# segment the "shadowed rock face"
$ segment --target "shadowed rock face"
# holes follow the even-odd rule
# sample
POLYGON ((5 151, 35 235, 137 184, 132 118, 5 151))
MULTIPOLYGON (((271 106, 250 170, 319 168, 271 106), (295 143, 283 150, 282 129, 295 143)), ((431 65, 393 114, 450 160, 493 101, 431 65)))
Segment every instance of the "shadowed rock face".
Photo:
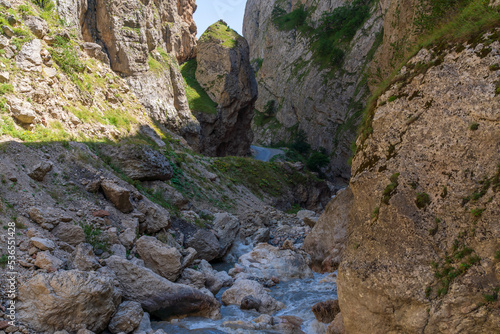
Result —
POLYGON ((218 104, 217 114, 198 113, 196 116, 202 125, 202 133, 200 145, 200 151, 211 156, 246 155, 250 154, 250 145, 253 139, 253 134, 251 128, 251 123, 254 113, 253 109, 257 94, 257 86, 252 68, 249 61, 249 46, 245 39, 231 29, 223 22, 219 21, 207 29, 200 39, 198 46, 196 79, 207 92, 211 99, 218 104))
POLYGON ((358 141, 359 150, 353 161, 351 187, 354 201, 350 213, 346 245, 338 276, 338 294, 346 331, 350 333, 452 333, 458 329, 465 333, 487 333, 497 331, 500 318, 498 303, 489 301, 485 296, 492 295, 500 283, 500 263, 495 255, 499 248, 500 192, 500 101, 495 91, 498 72, 493 65, 498 62, 500 43, 496 39, 485 48, 487 38, 482 37, 472 44, 459 45, 445 50, 422 50, 403 68, 399 82, 388 89, 379 99, 372 124, 373 132, 364 143, 358 141))

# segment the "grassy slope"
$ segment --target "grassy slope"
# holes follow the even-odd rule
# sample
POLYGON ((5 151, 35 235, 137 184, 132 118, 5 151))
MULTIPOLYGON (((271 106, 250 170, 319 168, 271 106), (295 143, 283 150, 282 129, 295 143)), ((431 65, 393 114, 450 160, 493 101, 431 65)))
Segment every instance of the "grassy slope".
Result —
POLYGON ((183 77, 185 81, 185 90, 191 112, 201 112, 213 114, 217 114, 217 105, 209 96, 196 79, 195 72, 196 74, 197 63, 196 58, 188 61, 181 65, 181 72, 183 77))

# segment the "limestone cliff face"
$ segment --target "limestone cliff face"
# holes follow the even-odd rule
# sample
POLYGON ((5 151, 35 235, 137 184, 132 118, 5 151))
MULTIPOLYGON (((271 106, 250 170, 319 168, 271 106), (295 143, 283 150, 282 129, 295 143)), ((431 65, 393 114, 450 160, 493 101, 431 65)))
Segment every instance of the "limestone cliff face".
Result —
POLYGON ((353 161, 351 187, 353 198, 347 233, 348 239, 338 274, 338 294, 346 330, 350 333, 491 333, 497 331, 500 318, 497 296, 500 285, 500 224, 500 105, 498 60, 500 56, 498 32, 477 38, 473 43, 421 51, 402 70, 395 83, 379 98, 372 125, 373 132, 364 143, 358 141, 359 150, 353 161))
POLYGON ((363 80, 363 73, 370 61, 369 54, 383 25, 383 13, 379 5, 373 6, 370 11, 370 16, 356 34, 347 49, 344 62, 340 69, 334 70, 329 74, 313 61, 309 38, 296 30, 286 31, 279 31, 272 21, 273 8, 278 5, 288 13, 302 4, 311 10, 309 17, 311 26, 318 25, 323 13, 330 13, 336 8, 349 3, 342 0, 314 1, 280 1, 248 0, 244 20, 243 34, 250 44, 250 56, 254 64, 261 65, 256 74, 259 90, 259 95, 256 105, 256 111, 263 112, 271 100, 276 107, 275 119, 263 125, 254 123, 255 141, 266 145, 291 140, 298 129, 304 130, 308 141, 315 150, 323 146, 331 155, 329 175, 348 179, 350 175, 350 167, 346 164, 350 153, 349 146, 354 139, 359 116, 359 103, 363 104, 367 94, 366 80, 363 80))
POLYGON ((83 0, 62 0, 58 7, 59 15, 67 22, 78 26, 85 41, 99 44, 109 57, 111 68, 125 78, 131 89, 146 108, 152 118, 185 137, 196 150, 198 144, 200 128, 198 122, 190 112, 184 89, 184 83, 177 63, 196 56, 196 26, 192 17, 196 7, 195 0, 126 1, 118 0, 107 1, 83 0))
POLYGON ((211 156, 238 155, 248 155, 253 138, 251 124, 254 113, 254 106, 257 95, 257 86, 252 68, 249 59, 249 46, 245 39, 232 30, 224 22, 220 21, 208 28, 206 32, 202 35, 198 46, 196 79, 205 90, 213 101, 217 103, 217 113, 207 113, 201 112, 196 115, 202 126, 202 135, 200 141, 200 151, 211 156))

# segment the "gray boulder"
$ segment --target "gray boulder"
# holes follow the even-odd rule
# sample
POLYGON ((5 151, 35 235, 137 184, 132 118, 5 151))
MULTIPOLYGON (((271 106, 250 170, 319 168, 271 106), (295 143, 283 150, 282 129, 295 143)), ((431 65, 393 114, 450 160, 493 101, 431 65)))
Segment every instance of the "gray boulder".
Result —
POLYGON ((64 265, 64 261, 54 256, 48 251, 38 252, 37 254, 35 262, 35 266, 41 269, 47 270, 49 272, 54 272, 58 270, 64 265))
POLYGON ((112 159, 114 164, 115 164, 129 177, 134 180, 149 181, 159 180, 164 181, 169 180, 173 174, 173 170, 168 159, 164 155, 148 146, 144 145, 127 145, 117 146, 107 145, 101 150, 103 154, 112 159))
POLYGON ((141 306, 138 302, 132 301, 126 301, 120 304, 115 314, 111 320, 108 327, 111 332, 115 334, 122 333, 130 333, 136 329, 139 325, 144 316, 144 312, 141 306))
POLYGON ((240 228, 240 223, 237 217, 232 215, 228 213, 219 213, 215 214, 215 218, 213 222, 213 227, 218 237, 220 246, 218 257, 223 257, 227 252, 232 245, 238 235, 240 228))
POLYGON ((82 227, 76 225, 65 223, 61 223, 51 232, 62 241, 67 243, 73 246, 76 246, 81 243, 85 242, 85 234, 82 227))
POLYGON ((24 21, 24 23, 31 31, 37 38, 41 39, 50 32, 50 30, 48 24, 42 18, 34 16, 28 16, 24 21))
POLYGON ((188 247, 194 248, 197 252, 197 257, 204 260, 211 261, 215 259, 219 256, 220 252, 220 247, 219 242, 217 238, 214 234, 209 231, 201 229, 198 229, 195 233, 188 237, 184 244, 188 247))
POLYGON ((33 39, 32 41, 24 44, 15 59, 18 67, 24 71, 31 71, 42 72, 42 63, 43 63, 41 55, 41 43, 40 39, 33 39))
POLYGON ((242 301, 250 295, 255 303, 251 306, 258 306, 258 312, 263 313, 271 314, 285 307, 284 304, 273 298, 264 288, 261 284, 252 280, 242 279, 237 281, 232 287, 224 292, 221 299, 225 306, 233 304, 238 306, 242 305, 242 301), (257 302, 260 301, 260 304, 257 302))
POLYGON ((208 317, 214 319, 220 318, 220 304, 216 299, 188 286, 174 283, 158 275, 151 270, 137 265, 125 259, 116 256, 112 256, 106 260, 108 268, 114 272, 126 299, 139 302, 146 311, 161 319, 165 319, 175 316, 197 316, 208 317))
POLYGON ((45 162, 42 162, 34 166, 34 167, 28 174, 31 178, 37 181, 43 181, 44 178, 46 174, 52 170, 53 166, 53 164, 49 161, 45 162))
POLYGON ((155 233, 163 229, 168 229, 170 225, 170 215, 168 211, 160 206, 154 203, 147 199, 143 199, 137 206, 137 210, 141 213, 141 217, 139 219, 141 232, 144 232, 150 234, 155 233))
POLYGON ((101 186, 107 199, 111 201, 115 206, 119 210, 124 213, 130 213, 133 209, 132 203, 130 201, 130 191, 120 186, 111 180, 104 180, 101 182, 101 186))
POLYGON ((143 316, 139 325, 134 331, 133 333, 136 334, 147 334, 153 331, 153 330, 151 327, 150 317, 148 313, 146 312, 144 312, 143 316))

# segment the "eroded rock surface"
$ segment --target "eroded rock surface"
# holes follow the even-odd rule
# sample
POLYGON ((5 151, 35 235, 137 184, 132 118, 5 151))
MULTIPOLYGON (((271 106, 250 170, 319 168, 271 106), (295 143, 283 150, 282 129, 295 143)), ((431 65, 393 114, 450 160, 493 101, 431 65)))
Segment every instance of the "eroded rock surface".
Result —
POLYGON ((249 59, 249 46, 245 39, 227 26, 223 21, 219 21, 208 28, 200 38, 198 46, 196 78, 214 102, 218 103, 217 114, 199 113, 196 116, 202 125, 202 133, 200 145, 200 151, 211 156, 240 155, 244 156, 250 154, 250 145, 253 139, 251 127, 254 105, 257 95, 257 85, 249 59))
POLYGON ((220 304, 216 299, 186 285, 172 283, 166 279, 156 274, 151 270, 137 265, 125 259, 116 256, 112 256, 106 261, 108 266, 116 275, 122 289, 124 297, 130 300, 139 302, 146 311, 160 318, 166 319, 171 316, 181 316, 185 315, 218 318, 220 317, 220 304))
POLYGON ((47 331, 54 332, 59 330, 76 331, 83 326, 94 332, 101 332, 106 328, 120 301, 120 295, 114 284, 113 277, 90 272, 73 271, 62 271, 52 274, 39 274, 19 287, 19 297, 20 303, 18 317, 38 331, 47 331))
POLYGON ((499 222, 499 185, 500 101, 495 89, 500 74, 498 68, 492 65, 498 62, 500 46, 498 40, 490 41, 488 46, 484 45, 489 37, 485 35, 472 44, 458 45, 439 50, 423 50, 402 69, 399 83, 393 85, 379 98, 372 123, 373 133, 364 141, 358 140, 359 151, 353 161, 353 178, 350 184, 354 198, 348 228, 348 240, 338 274, 338 293, 346 332, 361 333, 366 332, 385 333, 403 329, 410 333, 451 332, 458 328, 464 332, 495 332, 500 320, 500 310, 484 298, 500 285, 499 264, 495 256, 500 237, 499 222))

